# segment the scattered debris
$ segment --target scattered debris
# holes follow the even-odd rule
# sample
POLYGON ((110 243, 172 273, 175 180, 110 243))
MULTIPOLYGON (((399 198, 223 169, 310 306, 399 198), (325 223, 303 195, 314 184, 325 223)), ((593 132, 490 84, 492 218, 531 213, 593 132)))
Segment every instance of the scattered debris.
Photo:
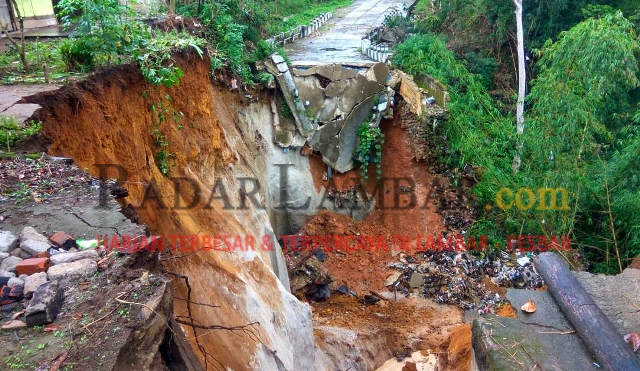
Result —
POLYGON ((2 325, 1 328, 4 330, 14 330, 20 328, 26 327, 28 325, 24 322, 19 320, 10 320, 2 325))
POLYGON ((624 339, 633 351, 636 352, 640 349, 640 333, 636 332, 632 332, 624 336, 624 339))
POLYGON ((530 299, 527 302, 521 306, 521 310, 524 312, 529 313, 533 313, 536 311, 536 307, 534 301, 530 299))

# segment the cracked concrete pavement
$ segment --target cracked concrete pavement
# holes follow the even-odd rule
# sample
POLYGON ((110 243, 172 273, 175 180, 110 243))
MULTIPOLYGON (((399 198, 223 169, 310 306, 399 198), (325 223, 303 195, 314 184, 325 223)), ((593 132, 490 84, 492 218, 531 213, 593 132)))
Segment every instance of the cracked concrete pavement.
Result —
POLYGON ((320 62, 329 63, 333 62, 348 63, 356 63, 370 60, 360 53, 361 39, 367 32, 383 23, 385 14, 388 10, 397 7, 409 6, 415 0, 356 0, 351 6, 334 12, 334 17, 323 26, 314 36, 296 41, 284 47, 291 62, 302 62, 314 64, 320 62))
POLYGON ((40 106, 36 104, 24 103, 20 103, 23 97, 36 94, 40 92, 55 90, 59 88, 59 85, 52 84, 48 85, 44 84, 36 84, 32 85, 0 85, 0 115, 17 117, 15 118, 21 123, 28 119, 40 106))

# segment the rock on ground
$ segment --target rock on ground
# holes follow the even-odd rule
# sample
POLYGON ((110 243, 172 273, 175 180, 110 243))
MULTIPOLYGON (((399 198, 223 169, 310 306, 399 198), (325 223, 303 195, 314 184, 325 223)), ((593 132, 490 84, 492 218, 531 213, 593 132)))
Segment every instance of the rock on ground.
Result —
POLYGON ((47 282, 47 272, 41 272, 40 273, 36 273, 29 276, 25 279, 23 293, 26 298, 31 298, 33 294, 38 288, 41 285, 47 282))
POLYGON ((85 259, 91 259, 95 261, 99 260, 99 255, 97 251, 92 249, 93 250, 89 250, 76 252, 62 253, 51 256, 50 260, 52 265, 56 265, 73 262, 78 260, 85 259))
POLYGON ((0 265, 0 271, 15 272, 16 265, 20 262, 22 261, 22 259, 17 257, 10 256, 10 257, 5 258, 0 265))
POLYGON ((82 259, 73 262, 60 264, 52 266, 47 272, 47 276, 49 280, 60 280, 66 282, 87 278, 91 276, 97 272, 97 263, 91 259, 82 259))
POLYGON ((0 252, 5 253, 9 253, 18 246, 19 239, 12 233, 8 231, 0 231, 0 252))
POLYGON ((51 281, 39 286, 37 290, 33 293, 33 297, 26 310, 26 322, 28 326, 35 326, 53 322, 58 315, 64 299, 63 292, 59 285, 59 281, 51 281))
POLYGON ((20 238, 21 240, 20 247, 23 251, 28 253, 34 255, 41 253, 46 252, 51 246, 47 238, 39 233, 32 227, 25 227, 22 232, 20 238))
POLYGON ((15 273, 0 269, 0 277, 14 277, 16 276, 15 273))

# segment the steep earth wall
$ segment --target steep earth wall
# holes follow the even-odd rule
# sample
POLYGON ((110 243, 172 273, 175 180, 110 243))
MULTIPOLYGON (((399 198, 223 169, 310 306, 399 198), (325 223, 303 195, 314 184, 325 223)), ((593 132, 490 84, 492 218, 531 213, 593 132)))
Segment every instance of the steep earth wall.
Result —
MULTIPOLYGON (((273 154, 271 123, 273 112, 270 104, 254 104, 240 112, 239 95, 213 86, 209 81, 209 62, 190 53, 173 57, 186 74, 177 87, 155 90, 146 83, 135 65, 119 66, 63 88, 28 98, 29 102, 41 104, 43 108, 35 114, 43 123, 43 133, 54 139, 49 154, 73 157, 79 166, 87 168, 92 174, 101 175, 99 164, 116 164, 105 171, 107 177, 120 179, 129 192, 125 202, 136 207, 141 222, 148 224, 151 233, 165 236, 178 235, 188 236, 179 246, 187 246, 189 251, 160 255, 164 270, 173 273, 175 288, 175 315, 184 321, 195 323, 202 327, 252 325, 232 331, 221 329, 197 329, 182 325, 202 364, 212 369, 255 370, 325 370, 316 352, 311 325, 311 308, 288 293, 288 279, 282 254, 276 243, 274 251, 264 251, 260 248, 262 236, 274 237, 267 209, 275 201, 265 190, 269 175, 279 170, 268 157, 273 154), (148 97, 159 101, 167 92, 172 97, 173 111, 185 114, 178 124, 170 120, 161 123, 160 127, 172 156, 171 180, 158 170, 156 155, 159 149, 152 133, 154 129, 148 97), (256 239, 256 250, 214 251, 193 251, 194 235, 251 235, 256 239), (176 187, 175 178, 189 178, 176 187), (260 185, 260 193, 252 193, 255 185, 260 185), (221 194, 224 187, 226 199, 221 194)), ((280 150, 280 159, 294 165, 304 178, 306 164, 294 161, 280 150)), ((212 248, 223 248, 224 243, 214 242, 212 248)), ((313 183, 307 188, 298 185, 315 193, 313 183)))

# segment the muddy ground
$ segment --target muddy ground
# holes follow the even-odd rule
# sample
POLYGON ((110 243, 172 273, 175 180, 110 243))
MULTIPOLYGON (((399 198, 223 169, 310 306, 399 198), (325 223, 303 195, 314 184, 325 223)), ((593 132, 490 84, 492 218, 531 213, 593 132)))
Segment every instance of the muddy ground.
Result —
MULTIPOLYGON (((52 324, 0 331, 0 369, 37 370, 111 370, 119 363, 131 361, 125 349, 140 328, 141 318, 150 315, 144 307, 150 300, 165 296, 165 290, 171 289, 154 264, 157 260, 149 256, 137 256, 102 252, 101 271, 86 280, 68 282, 63 288, 65 296, 61 312, 52 324)), ((101 233, 144 234, 144 227, 133 224, 120 213, 120 207, 110 195, 103 206, 99 207, 99 189, 97 180, 67 161, 51 159, 44 155, 34 159, 21 156, 9 159, 0 159, 0 229, 18 233, 25 226, 35 226, 37 230, 48 236, 59 230, 67 231, 77 238, 92 239, 101 233)), ((16 307, 0 314, 3 323, 13 318, 24 321, 24 310, 28 301, 24 300, 16 307)))

